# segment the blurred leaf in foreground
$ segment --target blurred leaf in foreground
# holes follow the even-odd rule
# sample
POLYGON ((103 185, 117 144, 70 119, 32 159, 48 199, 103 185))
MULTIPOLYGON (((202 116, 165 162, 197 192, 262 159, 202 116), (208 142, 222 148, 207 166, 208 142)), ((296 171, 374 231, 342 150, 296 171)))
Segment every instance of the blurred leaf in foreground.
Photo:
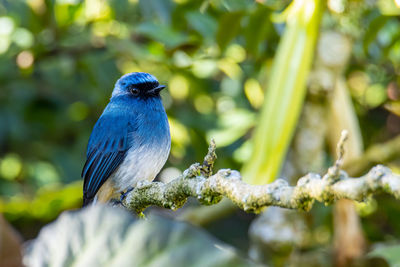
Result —
POLYGON ((391 266, 396 267, 400 266, 400 245, 395 245, 378 247, 368 254, 369 257, 374 258, 382 258, 386 260, 390 267, 391 266))
POLYGON ((53 223, 43 228, 36 240, 29 244, 24 257, 24 263, 28 266, 133 266, 255 266, 251 262, 237 256, 234 249, 216 240, 201 230, 187 224, 166 219, 160 217, 152 216, 147 220, 136 220, 127 212, 121 209, 98 205, 77 211, 64 213, 53 223))

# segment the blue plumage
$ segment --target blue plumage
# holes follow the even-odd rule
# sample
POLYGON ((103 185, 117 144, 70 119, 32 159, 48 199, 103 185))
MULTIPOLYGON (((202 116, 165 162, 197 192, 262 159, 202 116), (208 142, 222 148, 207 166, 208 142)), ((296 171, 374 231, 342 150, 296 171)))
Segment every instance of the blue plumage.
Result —
POLYGON ((87 151, 87 159, 82 172, 84 179, 84 205, 88 204, 98 197, 101 202, 108 201, 109 197, 127 190, 141 180, 152 181, 164 164, 168 156, 170 148, 170 137, 168 121, 159 93, 165 87, 160 85, 155 77, 147 73, 139 73, 126 74, 118 80, 113 91, 110 102, 95 125, 89 140, 87 151), (102 197, 98 192, 106 182, 114 191, 102 197))

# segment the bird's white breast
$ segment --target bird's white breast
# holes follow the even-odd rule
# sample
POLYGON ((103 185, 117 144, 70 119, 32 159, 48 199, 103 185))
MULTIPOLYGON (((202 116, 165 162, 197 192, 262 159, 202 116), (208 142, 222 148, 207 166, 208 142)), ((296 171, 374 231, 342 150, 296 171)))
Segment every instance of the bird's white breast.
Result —
POLYGON ((111 177, 115 189, 120 192, 125 191, 131 187, 135 187, 138 182, 142 180, 152 181, 162 168, 168 158, 170 147, 170 139, 165 138, 165 139, 156 144, 152 143, 143 145, 138 147, 134 147, 127 151, 127 155, 121 164, 111 177))

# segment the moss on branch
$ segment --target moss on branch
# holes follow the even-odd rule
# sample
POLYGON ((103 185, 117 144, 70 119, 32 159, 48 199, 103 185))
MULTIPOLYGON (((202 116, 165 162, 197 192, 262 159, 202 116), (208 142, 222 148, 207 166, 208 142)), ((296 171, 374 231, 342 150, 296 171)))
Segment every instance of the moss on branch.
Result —
POLYGON ((373 168, 366 174, 358 178, 350 178, 344 171, 340 170, 343 154, 343 145, 348 134, 344 133, 338 145, 338 158, 336 162, 323 177, 315 173, 310 173, 299 179, 296 186, 290 186, 284 179, 278 179, 272 183, 265 185, 250 185, 243 182, 238 171, 227 169, 220 170, 212 175, 212 168, 216 159, 215 148, 215 142, 211 142, 208 153, 205 158, 203 164, 195 163, 180 176, 168 183, 156 182, 148 182, 139 184, 122 202, 125 207, 140 214, 149 206, 157 206, 175 210, 183 206, 188 197, 196 197, 202 204, 209 205, 217 203, 224 197, 228 198, 240 208, 248 212, 258 212, 268 206, 276 206, 293 209, 309 210, 315 201, 331 204, 340 199, 347 199, 362 201, 370 195, 380 192, 386 192, 400 199, 400 176, 391 172, 389 168, 379 165, 373 168))

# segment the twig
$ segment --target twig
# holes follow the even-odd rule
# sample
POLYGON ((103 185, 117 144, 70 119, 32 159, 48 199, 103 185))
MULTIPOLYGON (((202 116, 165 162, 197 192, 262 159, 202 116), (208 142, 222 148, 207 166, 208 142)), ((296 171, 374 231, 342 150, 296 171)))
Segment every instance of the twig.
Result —
POLYGON ((350 161, 344 164, 343 168, 352 176, 356 176, 360 175, 368 170, 373 166, 379 163, 386 163, 396 159, 400 157, 400 134, 392 139, 383 143, 376 144, 367 149, 364 154, 360 157, 350 161))

